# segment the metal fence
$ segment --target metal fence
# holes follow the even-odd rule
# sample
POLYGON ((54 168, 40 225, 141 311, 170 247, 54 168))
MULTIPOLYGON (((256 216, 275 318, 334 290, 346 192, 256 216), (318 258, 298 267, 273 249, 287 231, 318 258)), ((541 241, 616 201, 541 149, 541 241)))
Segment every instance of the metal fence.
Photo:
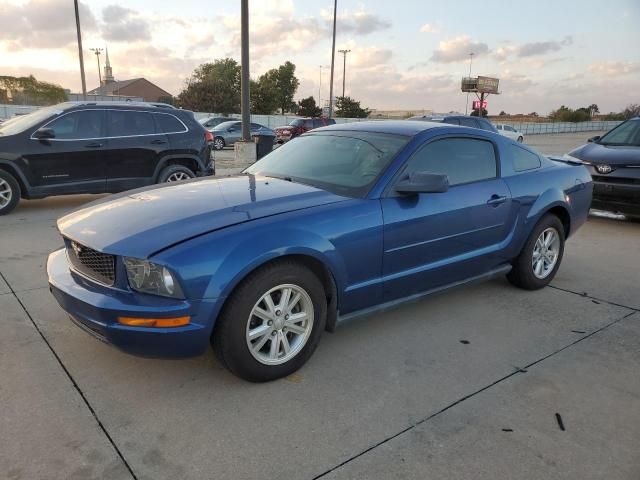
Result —
MULTIPOLYGON (((544 123, 522 122, 506 122, 498 122, 511 126, 526 135, 581 132, 596 131, 608 131, 622 122, 617 121, 591 121, 575 123, 567 122, 550 122, 544 123)), ((283 126, 288 124, 293 120, 301 117, 296 116, 278 115, 251 115, 251 121, 272 128, 283 126)), ((4 119, 31 112, 39 108, 38 106, 0 105, 0 118, 4 119)), ((364 118, 335 118, 336 123, 348 123, 372 120, 364 118)), ((194 112, 197 119, 213 116, 223 116, 220 114, 205 112, 194 112)), ((241 115, 233 114, 229 116, 230 119, 239 119, 241 115)))
POLYGON ((588 121, 575 123, 569 122, 555 122, 541 123, 519 122, 499 122, 513 127, 517 130, 526 135, 544 134, 565 133, 597 131, 607 131, 622 123, 619 121, 588 121))

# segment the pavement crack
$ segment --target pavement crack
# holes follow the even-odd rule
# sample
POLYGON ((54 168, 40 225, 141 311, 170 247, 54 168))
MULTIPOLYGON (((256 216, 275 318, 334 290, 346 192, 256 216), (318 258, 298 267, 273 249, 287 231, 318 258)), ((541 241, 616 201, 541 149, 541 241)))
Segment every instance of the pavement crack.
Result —
POLYGON ((640 311, 640 308, 621 304, 589 295, 587 292, 578 292, 563 288, 551 285, 546 286, 550 288, 568 293, 574 294, 586 298, 591 299, 593 303, 597 304, 604 303, 615 306, 624 308, 635 311, 640 311))
POLYGON ((22 309, 43 341, 50 351, 80 396, 93 417, 118 456, 125 466, 134 480, 139 480, 132 468, 98 416, 95 410, 82 390, 62 360, 39 327, 22 301, 9 283, 4 275, 0 272, 0 277, 6 284, 10 290, 10 294, 15 298, 22 309))
MULTIPOLYGON (((566 345, 524 366, 469 394, 457 400, 434 413, 420 420, 389 436, 360 452, 350 457, 339 464, 313 477, 312 480, 317 480, 337 470, 377 448, 412 430, 445 412, 481 393, 490 389, 514 376, 525 372, 530 368, 597 334, 621 321, 636 314, 638 311, 633 311, 621 317, 620 317, 566 345)), ((561 416, 558 421, 560 427, 561 416)), ((560 428, 563 429, 564 423, 560 428)))

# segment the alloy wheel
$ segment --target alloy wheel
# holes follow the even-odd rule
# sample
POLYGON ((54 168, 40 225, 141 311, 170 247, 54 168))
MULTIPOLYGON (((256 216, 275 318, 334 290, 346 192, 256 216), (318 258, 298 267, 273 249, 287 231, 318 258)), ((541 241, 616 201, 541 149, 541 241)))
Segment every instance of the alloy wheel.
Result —
POLYGON ((216 150, 220 150, 223 149, 224 145, 224 141, 220 138, 216 138, 214 141, 214 146, 216 150))
POLYGON ((286 363, 294 357, 304 348, 312 331, 314 319, 314 310, 313 303, 308 293, 302 287, 292 284, 283 284, 275 287, 266 292, 255 304, 248 318, 246 329, 246 342, 252 356, 259 362, 266 365, 280 365, 286 363))
POLYGON ((4 179, 0 178, 0 208, 3 208, 10 203, 13 195, 13 192, 10 185, 4 179))
POLYGON ((183 172, 175 172, 168 176, 166 182, 168 183, 180 181, 185 180, 192 178, 192 177, 187 174, 183 172))
POLYGON ((545 279, 554 269, 558 260, 560 252, 560 238, 559 234, 555 228, 549 227, 540 234, 533 248, 532 261, 533 274, 539 279, 545 279))

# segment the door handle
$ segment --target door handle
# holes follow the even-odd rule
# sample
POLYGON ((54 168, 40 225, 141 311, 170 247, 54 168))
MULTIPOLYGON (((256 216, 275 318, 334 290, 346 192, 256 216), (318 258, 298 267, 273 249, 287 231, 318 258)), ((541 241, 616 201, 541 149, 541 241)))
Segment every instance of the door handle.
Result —
POLYGON ((495 207, 503 203, 507 200, 507 196, 500 196, 496 194, 493 194, 487 202, 487 204, 495 207))
POLYGON ((101 143, 96 142, 92 143, 85 145, 85 148, 99 148, 103 146, 103 144, 101 143))
POLYGON ((152 140, 150 143, 154 145, 159 145, 167 143, 165 140, 157 139, 156 140, 152 140))

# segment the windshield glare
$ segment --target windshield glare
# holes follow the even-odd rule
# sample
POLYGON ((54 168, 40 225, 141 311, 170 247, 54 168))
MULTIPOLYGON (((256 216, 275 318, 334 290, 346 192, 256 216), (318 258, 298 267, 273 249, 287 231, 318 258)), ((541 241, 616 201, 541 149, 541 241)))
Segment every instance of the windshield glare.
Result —
POLYGON ((598 142, 603 145, 636 146, 640 146, 640 121, 636 120, 632 120, 624 123, 615 128, 601 138, 598 142))
POLYGON ((291 126, 298 127, 302 126, 304 122, 303 121, 302 119, 297 119, 292 121, 291 121, 289 125, 291 126))
POLYGON ((365 132, 318 132, 299 137, 283 145, 247 169, 244 173, 277 177, 312 185, 342 195, 354 197, 364 197, 377 179, 410 138, 402 136, 365 132))
POLYGON ((54 115, 62 113, 62 110, 59 105, 56 106, 42 108, 28 114, 12 118, 0 126, 0 135, 11 135, 23 132, 24 131, 35 126, 41 122, 54 115))

